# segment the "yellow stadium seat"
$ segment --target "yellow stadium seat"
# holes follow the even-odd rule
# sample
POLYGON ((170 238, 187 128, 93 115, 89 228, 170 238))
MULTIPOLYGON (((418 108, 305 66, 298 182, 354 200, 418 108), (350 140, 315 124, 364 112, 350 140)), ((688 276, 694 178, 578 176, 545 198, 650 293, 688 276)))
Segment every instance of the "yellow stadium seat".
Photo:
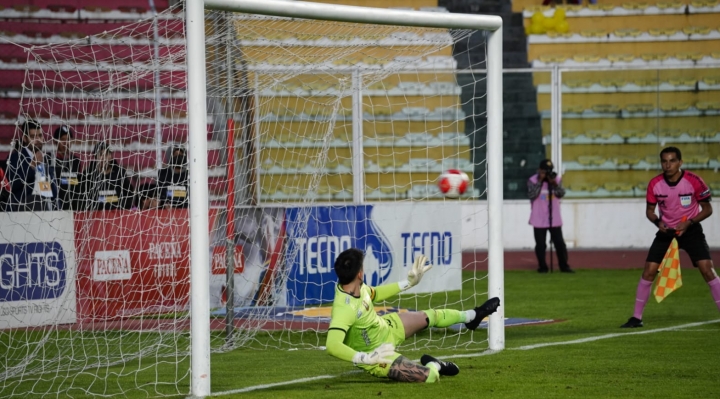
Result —
POLYGON ((649 5, 648 3, 642 2, 636 2, 638 3, 632 2, 634 3, 625 3, 621 6, 625 9, 630 10, 642 10, 646 9, 649 5))
POLYGON ((710 30, 710 28, 705 26, 689 26, 683 28, 683 32, 686 34, 690 35, 694 34, 701 35, 705 35, 709 34, 710 30))
POLYGON ((563 84, 570 88, 587 88, 591 86, 592 86, 593 82, 589 80, 568 80, 563 82, 563 84))
POLYGON ((586 183, 582 182, 584 183, 574 183, 569 185, 568 188, 573 191, 593 192, 596 191, 600 187, 596 184, 590 183, 586 183))
POLYGON ((630 166, 638 164, 640 161, 640 159, 636 157, 632 156, 619 156, 614 159, 616 165, 630 165, 630 166))
POLYGON ((646 130, 640 130, 628 129, 620 132, 619 133, 620 136, 625 139, 634 138, 643 138, 648 136, 651 132, 650 132, 646 130))
POLYGON ((711 182, 708 184, 710 188, 714 191, 720 191, 720 182, 711 182))
POLYGON ((567 32, 563 33, 554 31, 550 31, 546 33, 548 37, 553 38, 569 38, 573 36, 574 34, 575 33, 567 32))
POLYGON ((584 37, 591 38, 596 38, 607 37, 608 33, 607 31, 603 30, 582 30, 584 31, 580 31, 580 35, 584 37))
POLYGON ((654 79, 640 79, 632 81, 634 84, 641 87, 648 87, 657 86, 659 83, 659 81, 654 79))
POLYGON ((621 87, 626 85, 627 81, 619 79, 606 79, 600 81, 599 84, 604 87, 621 87))
POLYGON ((661 129, 659 132, 659 136, 662 137, 668 137, 677 138, 684 134, 684 131, 679 129, 661 129))
POLYGON ((660 107, 661 110, 667 112, 678 111, 680 112, 688 110, 691 106, 690 104, 686 103, 675 103, 673 104, 661 104, 660 107))
POLYGON ((696 103, 695 107, 700 110, 706 111, 709 110, 720 110, 720 102, 708 101, 702 101, 704 102, 700 102, 696 103))
POLYGON ((608 139, 614 135, 614 132, 609 131, 605 130, 590 130, 585 132, 585 136, 589 138, 596 139, 608 139))
POLYGON ((704 54, 696 52, 691 52, 693 53, 679 53, 674 56, 679 60, 687 60, 698 61, 704 58, 705 56, 704 54))
POLYGON ((636 57, 634 54, 609 54, 607 58, 612 62, 629 62, 633 61, 636 57))
POLYGON ((584 112, 585 108, 584 106, 580 105, 567 105, 563 106, 563 113, 580 113, 584 112))
POLYGON ((712 138, 716 136, 718 132, 717 133, 716 129, 710 128, 702 128, 698 129, 693 129, 689 131, 689 134, 694 137, 705 138, 712 138))
POLYGON ((568 57, 564 55, 542 55, 538 58, 541 62, 548 63, 562 63, 566 61, 567 61, 568 57))
POLYGON ((591 106, 591 108, 594 112, 603 113, 616 113, 620 111, 620 107, 616 105, 612 104, 596 104, 591 106))
POLYGON ((633 185, 631 183, 623 182, 606 182, 603 187, 608 191, 613 192, 624 191, 628 191, 633 189, 633 185))
POLYGON ((710 161, 710 157, 706 155, 690 155, 684 157, 684 162, 695 164, 706 164, 710 161))
POLYGON ((716 59, 720 59, 720 52, 711 52, 710 55, 711 57, 716 59))
POLYGON ((648 61, 664 61, 668 59, 670 57, 665 53, 645 53, 647 54, 643 54, 640 56, 643 60, 648 61))
POLYGON ((612 4, 589 4, 588 7, 591 10, 610 11, 617 7, 616 6, 612 4))
POLYGON ((618 37, 636 37, 641 35, 643 33, 639 30, 634 28, 629 28, 625 29, 618 29, 613 32, 614 35, 618 37))
POLYGON ((655 108, 656 107, 652 104, 629 104, 625 106, 625 110, 632 113, 639 112, 650 112, 654 110, 655 108))
MULTIPOLYGON (((659 165, 660 162, 659 159, 658 155, 649 155, 644 158, 645 162, 651 165, 659 165)), ((647 186, 644 187, 647 188, 647 186)))
POLYGON ((639 191, 642 192, 646 192, 647 190, 647 182, 639 182, 634 188, 639 191))
POLYGON ((587 155, 585 156, 579 156, 577 160, 581 165, 588 166, 593 166, 600 165, 606 162, 605 158, 601 156, 591 155, 587 155))
POLYGON ((578 54, 580 55, 575 55, 572 57, 574 61, 578 62, 587 63, 595 63, 599 62, 602 58, 601 56, 594 54, 584 54, 586 55, 578 54))
POLYGON ((563 138, 575 138, 580 135, 580 132, 567 129, 563 129, 565 130, 562 130, 561 134, 563 138))
POLYGON ((715 76, 711 77, 705 77, 701 80, 706 84, 711 85, 716 85, 720 84, 720 76, 715 77, 715 76))
POLYGON ((660 2, 656 3, 656 7, 660 9, 677 8, 679 8, 684 7, 684 3, 683 3, 679 1, 662 1, 664 2, 660 2))
POLYGON ((674 77, 669 79, 668 82, 669 83, 675 86, 693 86, 697 83, 697 79, 693 78, 674 77))

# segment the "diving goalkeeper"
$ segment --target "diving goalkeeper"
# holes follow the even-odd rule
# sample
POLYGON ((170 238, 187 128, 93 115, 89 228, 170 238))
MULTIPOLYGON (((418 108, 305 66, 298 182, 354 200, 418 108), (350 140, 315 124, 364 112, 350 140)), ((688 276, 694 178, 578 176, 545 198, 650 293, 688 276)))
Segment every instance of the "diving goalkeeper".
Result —
POLYGON ((428 327, 448 327, 457 323, 464 323, 468 329, 475 330, 485 317, 495 312, 500 304, 499 298, 492 298, 473 310, 461 311, 448 309, 401 313, 390 313, 381 317, 375 312, 373 303, 389 298, 418 284, 424 275, 432 266, 423 254, 416 258, 406 280, 376 287, 371 287, 363 283, 363 252, 355 247, 341 253, 335 261, 334 268, 339 281, 336 287, 326 345, 329 354, 345 361, 352 361, 354 365, 377 377, 406 382, 424 382, 431 383, 437 381, 440 375, 451 376, 459 374, 459 368, 453 363, 439 360, 429 355, 423 355, 420 365, 394 351, 395 347, 416 333, 428 327))

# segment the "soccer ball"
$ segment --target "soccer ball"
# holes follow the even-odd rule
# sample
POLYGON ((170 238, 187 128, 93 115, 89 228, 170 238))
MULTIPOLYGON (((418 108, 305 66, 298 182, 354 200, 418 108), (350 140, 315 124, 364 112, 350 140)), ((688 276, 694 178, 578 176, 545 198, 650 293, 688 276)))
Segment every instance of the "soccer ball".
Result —
POLYGON ((457 169, 449 169, 440 176, 438 182, 438 186, 440 190, 446 198, 456 199, 466 192, 469 184, 469 178, 467 174, 457 169))

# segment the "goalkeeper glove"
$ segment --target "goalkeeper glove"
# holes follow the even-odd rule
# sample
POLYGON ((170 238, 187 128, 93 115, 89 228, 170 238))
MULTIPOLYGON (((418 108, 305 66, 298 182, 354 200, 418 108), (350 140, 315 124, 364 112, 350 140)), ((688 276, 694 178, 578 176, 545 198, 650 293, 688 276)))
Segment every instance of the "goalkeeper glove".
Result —
POLYGON ((354 355, 352 360, 354 365, 363 364, 367 365, 384 364, 390 364, 394 361, 390 358, 394 352, 394 344, 386 343, 375 349, 372 353, 358 352, 354 355))
POLYGON ((424 274, 432 268, 432 265, 428 259, 423 255, 419 255, 415 260, 411 269, 408 273, 408 277, 407 280, 400 283, 400 287, 402 291, 404 291, 415 286, 419 284, 424 274))

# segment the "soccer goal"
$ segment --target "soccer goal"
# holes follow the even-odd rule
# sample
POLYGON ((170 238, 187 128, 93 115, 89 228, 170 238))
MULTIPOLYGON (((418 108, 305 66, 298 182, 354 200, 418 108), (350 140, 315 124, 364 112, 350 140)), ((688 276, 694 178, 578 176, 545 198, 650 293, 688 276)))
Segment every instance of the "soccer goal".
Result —
MULTIPOLYGON (((0 344, 0 396, 133 396, 210 395, 210 354, 241 348, 322 350, 334 288, 333 260, 338 253, 353 246, 365 250, 365 283, 377 285, 403 280, 416 255, 423 252, 435 265, 420 285, 378 306, 379 313, 438 308, 469 309, 503 293, 502 23, 500 17, 448 13, 440 7, 383 9, 279 0, 189 0, 157 15, 88 37, 33 38, 25 62, 5 67, 20 70, 20 123, 12 126, 19 149, 25 143, 24 121, 34 121, 45 134, 49 165, 64 146, 81 159, 82 169, 57 172, 56 184, 70 187, 69 205, 55 204, 55 211, 0 212, 0 344), (448 170, 468 174, 471 185, 457 198, 446 197, 438 187, 438 177, 448 170), (110 179, 92 174, 108 155, 125 173, 117 189, 100 189, 110 179)), ((431 348, 452 352, 504 348, 504 306, 499 307, 483 330, 469 331, 462 326, 427 331, 406 341, 398 350, 431 348)))
MULTIPOLYGON (((306 2, 218 0, 187 2, 188 115, 190 132, 202 131, 206 125, 206 47, 215 40, 205 40, 205 9, 245 14, 233 23, 239 35, 251 25, 260 30, 269 28, 276 46, 240 49, 243 58, 240 72, 245 74, 246 88, 254 87, 257 107, 270 107, 269 119, 300 122, 297 126, 279 127, 274 131, 278 141, 308 139, 320 146, 318 153, 305 155, 305 162, 313 172, 302 182, 294 177, 280 182, 290 193, 320 194, 320 180, 335 183, 351 194, 354 206, 364 204, 366 189, 376 187, 382 192, 382 176, 371 182, 368 166, 382 172, 385 168, 398 169, 396 161, 402 153, 396 147, 386 163, 381 151, 367 163, 365 123, 371 119, 378 151, 383 141, 381 125, 396 116, 396 103, 388 96, 385 101, 364 101, 363 92, 386 88, 401 71, 411 69, 413 79, 397 78, 398 85, 409 82, 420 84, 442 79, 424 75, 417 61, 441 60, 442 48, 451 48, 457 41, 468 40, 473 33, 486 36, 487 166, 488 261, 489 265, 488 296, 502 296, 502 152, 502 23, 499 17, 366 8, 306 2), (317 171, 326 170, 330 152, 335 152, 335 159, 350 159, 351 178, 331 182, 330 175, 319 176, 317 171), (339 139, 349 145, 349 152, 330 151, 341 115, 351 114, 350 133, 339 139), (310 89, 305 101, 279 94, 310 89), (386 36, 398 40, 393 46, 378 46, 386 36), (275 96, 258 98, 265 90, 261 85, 278 92, 275 96), (315 128, 309 128, 311 119, 328 121, 315 128), (331 90, 334 94, 325 99, 319 92, 331 90), (339 71, 350 72, 351 76, 337 76, 339 71), (412 46, 414 40, 422 40, 422 45, 412 46), (307 42, 316 42, 318 46, 306 46, 307 42), (276 68, 281 74, 268 73, 276 68)), ((191 213, 191 225, 202 231, 192 235, 192 310, 192 374, 194 395, 209 394, 208 320, 207 263, 200 254, 205 253, 208 244, 204 229, 207 224, 205 204, 207 142, 203 136, 191 134, 189 144, 196 172, 191 179, 191 203, 196 206, 191 213)), ((326 238, 325 251, 328 257, 322 268, 330 268, 332 259, 329 255, 344 247, 342 235, 334 242, 327 236, 317 234, 313 227, 331 220, 306 206, 288 214, 288 245, 286 259, 300 259, 300 265, 288 278, 299 277, 303 268, 310 276, 311 266, 301 264, 312 256, 311 232, 316 234, 316 257, 322 252, 321 236, 326 238)), ((427 105, 433 104, 436 114, 455 113, 454 120, 460 120, 458 103, 434 102, 426 98, 415 100, 405 93, 408 102, 401 109, 409 121, 417 114, 427 125, 431 118, 427 105)), ((489 348, 500 349, 504 346, 503 311, 499 311, 490 318, 489 348)), ((377 251, 374 255, 378 267, 372 276, 377 284, 383 281, 386 252, 381 246, 367 245, 377 251)), ((404 246, 412 255, 416 233, 398 233, 412 243, 404 246)), ((408 133, 442 134, 444 128, 415 131, 411 126, 408 133)), ((281 161, 297 157, 287 146, 280 157, 281 161)), ((398 186, 414 185, 394 180, 389 192, 396 195, 398 186)), ((395 124, 390 122, 390 138, 383 142, 395 144, 395 124)), ((269 158, 260 164, 271 169, 278 161, 269 158)), ((261 136, 268 131, 257 121, 254 125, 261 136)), ((426 173, 431 170, 428 158, 422 159, 426 173)), ((245 40, 257 40, 251 27, 245 40)), ((300 284, 302 297, 306 299, 307 284, 300 284)), ((441 248, 430 259, 441 259, 441 248)), ((408 164, 413 167, 412 149, 410 153, 408 164)), ((438 238, 439 248, 448 242, 438 238)), ((412 219, 417 214, 407 214, 405 218, 412 219)), ((432 233, 428 233, 428 242, 432 242, 432 233)))

